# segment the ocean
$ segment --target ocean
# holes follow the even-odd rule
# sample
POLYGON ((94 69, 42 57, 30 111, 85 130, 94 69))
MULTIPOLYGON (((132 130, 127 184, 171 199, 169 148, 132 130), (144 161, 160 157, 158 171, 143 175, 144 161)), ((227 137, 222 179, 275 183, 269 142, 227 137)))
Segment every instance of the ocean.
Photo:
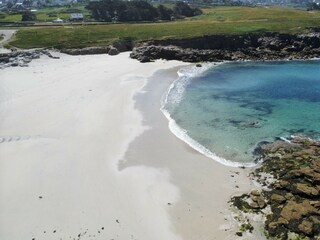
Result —
POLYGON ((218 64, 205 64, 201 67, 192 66, 179 70, 179 77, 169 88, 163 99, 162 110, 169 120, 169 127, 175 135, 203 154, 226 165, 235 166, 255 166, 255 157, 252 152, 261 141, 273 141, 278 138, 286 138, 292 135, 300 135, 320 139, 320 60, 311 60, 309 61, 245 62, 233 62, 218 64))

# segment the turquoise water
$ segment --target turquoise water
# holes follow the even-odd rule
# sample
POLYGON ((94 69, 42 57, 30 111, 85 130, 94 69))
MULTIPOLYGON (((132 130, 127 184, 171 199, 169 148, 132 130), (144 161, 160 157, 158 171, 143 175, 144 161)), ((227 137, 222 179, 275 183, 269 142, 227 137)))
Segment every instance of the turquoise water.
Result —
POLYGON ((186 70, 171 88, 168 94, 164 108, 174 123, 171 128, 180 138, 185 140, 195 148, 218 159, 226 159, 234 162, 251 163, 255 160, 251 152, 260 141, 271 141, 278 137, 287 137, 293 134, 298 134, 315 138, 320 138, 320 61, 277 62, 259 63, 255 62, 229 63, 211 67, 194 77, 190 77, 190 73, 201 70, 195 68, 186 70))

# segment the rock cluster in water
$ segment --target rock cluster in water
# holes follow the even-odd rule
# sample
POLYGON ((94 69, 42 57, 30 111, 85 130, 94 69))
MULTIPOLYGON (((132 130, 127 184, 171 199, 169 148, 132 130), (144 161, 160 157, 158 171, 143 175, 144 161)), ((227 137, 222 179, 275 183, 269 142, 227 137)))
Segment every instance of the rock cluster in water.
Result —
POLYGON ((301 59, 318 58, 320 55, 320 32, 313 32, 306 34, 295 34, 297 35, 274 33, 257 33, 238 35, 222 35, 206 36, 187 39, 183 39, 157 40, 144 42, 134 48, 131 54, 131 58, 137 59, 141 62, 149 62, 158 59, 175 60, 179 60, 187 62, 194 62, 209 61, 211 62, 229 60, 266 60, 289 59, 301 59))
POLYGON ((233 197, 231 201, 233 205, 241 211, 265 215, 266 219, 265 224, 265 229, 268 237, 279 239, 288 239, 293 234, 296 239, 320 239, 320 142, 306 138, 298 137, 293 137, 290 142, 286 141, 275 141, 274 143, 264 144, 259 147, 259 153, 264 162, 253 173, 257 179, 264 187, 260 191, 254 190, 249 194, 233 197), (274 177, 272 182, 266 181, 265 174, 269 174, 274 177))
POLYGON ((51 58, 57 59, 60 57, 53 56, 50 52, 49 50, 39 49, 41 50, 36 50, 18 51, 14 51, 7 53, 0 53, 0 69, 2 69, 8 67, 18 67, 16 66, 23 67, 27 67, 30 62, 35 59, 39 59, 41 55, 45 55, 51 58))

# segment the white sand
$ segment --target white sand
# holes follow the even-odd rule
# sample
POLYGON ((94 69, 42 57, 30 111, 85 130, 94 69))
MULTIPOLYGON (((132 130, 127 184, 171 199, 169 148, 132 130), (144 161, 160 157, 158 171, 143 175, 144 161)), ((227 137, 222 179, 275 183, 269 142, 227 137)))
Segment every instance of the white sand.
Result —
POLYGON ((136 110, 133 96, 144 87, 147 78, 157 70, 186 65, 177 61, 141 64, 129 58, 127 52, 113 57, 104 55, 86 56, 72 56, 62 55, 60 61, 45 57, 32 62, 28 68, 7 68, 0 71, 0 187, 0 239, 16 240, 27 239, 91 239, 188 240, 234 239, 234 232, 229 231, 229 223, 224 220, 229 197, 236 191, 247 190, 248 186, 245 176, 246 172, 241 171, 239 176, 231 172, 240 170, 226 167, 197 153, 171 133, 167 126, 168 122, 159 110, 161 96, 176 74, 157 75, 158 81, 150 80, 148 86, 143 90, 148 93, 139 95, 136 110), (234 189, 237 184, 240 188, 234 189))
POLYGON ((124 155, 130 141, 144 131, 141 114, 133 107, 133 94, 143 86, 147 77, 160 68, 167 68, 179 65, 178 62, 162 62, 143 64, 128 58, 128 52, 115 57, 103 55, 74 57, 63 55, 59 61, 44 57, 31 63, 29 68, 8 68, 0 71, 0 113, 1 117, 0 128, 1 135, 0 154, 0 193, 0 239, 16 240, 27 239, 77 239, 78 234, 86 235, 80 239, 181 239, 173 232, 166 208, 167 201, 175 202, 178 198, 178 189, 169 182, 170 175, 167 171, 142 166, 129 168, 119 171, 117 167, 118 162, 124 155))

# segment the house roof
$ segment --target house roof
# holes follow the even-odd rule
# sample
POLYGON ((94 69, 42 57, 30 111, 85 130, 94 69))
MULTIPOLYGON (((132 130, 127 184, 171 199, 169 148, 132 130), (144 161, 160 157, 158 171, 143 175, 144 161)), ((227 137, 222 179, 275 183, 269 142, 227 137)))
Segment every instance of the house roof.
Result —
POLYGON ((70 18, 76 19, 83 18, 84 17, 82 13, 72 13, 71 15, 70 13, 70 18))

